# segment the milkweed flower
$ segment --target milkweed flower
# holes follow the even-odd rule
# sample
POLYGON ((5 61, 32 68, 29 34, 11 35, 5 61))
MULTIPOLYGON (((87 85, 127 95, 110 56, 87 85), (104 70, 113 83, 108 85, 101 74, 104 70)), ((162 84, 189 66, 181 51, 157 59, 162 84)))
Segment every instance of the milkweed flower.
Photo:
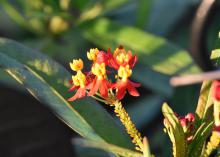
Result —
POLYGON ((76 71, 76 75, 74 75, 73 74, 72 79, 71 81, 73 85, 70 89, 69 91, 73 91, 73 90, 77 89, 77 90, 76 94, 72 97, 67 100, 69 101, 73 101, 79 98, 81 98, 85 97, 86 93, 86 85, 87 83, 85 74, 83 74, 81 70, 83 69, 83 62, 80 58, 79 60, 72 60, 74 61, 70 63, 70 66, 73 71, 76 71))
POLYGON ((131 51, 126 52, 124 48, 121 46, 120 46, 115 50, 113 55, 110 55, 110 53, 108 53, 111 58, 109 64, 112 67, 117 70, 118 70, 118 76, 117 74, 118 79, 116 83, 114 84, 112 84, 112 88, 117 90, 115 91, 117 91, 116 95, 119 100, 123 99, 126 93, 127 90, 131 96, 139 96, 139 94, 136 88, 141 86, 139 85, 141 84, 133 82, 128 79, 132 74, 132 69, 135 65, 137 60, 137 57, 132 55, 131 52, 131 51))
POLYGON ((124 66, 120 66, 118 70, 118 75, 119 79, 118 79, 117 83, 113 84, 112 87, 112 88, 117 90, 117 91, 116 95, 119 100, 120 100, 125 96, 126 92, 126 90, 128 91, 130 95, 135 96, 139 96, 139 94, 137 90, 136 91, 136 87, 140 87, 140 84, 138 83, 133 82, 128 79, 131 75, 132 74, 132 70, 130 69, 129 65, 124 66))
POLYGON ((108 51, 108 55, 110 59, 109 60, 109 66, 117 70, 118 70, 120 66, 124 66, 129 65, 130 68, 133 68, 135 65, 137 61, 137 56, 133 55, 135 56, 132 55, 131 51, 126 52, 123 46, 120 46, 117 48, 116 49, 112 55, 109 48, 108 51))
POLYGON ((88 96, 91 96, 95 94, 99 89, 100 94, 105 98, 108 97, 108 88, 109 84, 106 78, 106 69, 104 61, 103 63, 94 63, 94 65, 92 67, 92 72, 95 76, 95 78, 94 78, 92 83, 91 84, 91 88, 89 94, 88 92, 88 96))
POLYGON ((87 52, 87 58, 92 61, 95 62, 97 58, 97 56, 99 52, 100 51, 96 48, 94 49, 89 49, 91 50, 87 52))

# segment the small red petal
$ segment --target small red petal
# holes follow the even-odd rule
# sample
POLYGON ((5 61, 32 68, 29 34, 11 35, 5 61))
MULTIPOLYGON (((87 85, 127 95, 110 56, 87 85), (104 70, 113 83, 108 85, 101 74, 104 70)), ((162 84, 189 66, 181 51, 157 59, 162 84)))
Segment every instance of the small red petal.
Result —
POLYGON ((108 62, 108 56, 104 51, 100 51, 97 56, 97 63, 99 63, 99 64, 103 63, 107 64, 108 62))
POLYGON ((189 113, 184 117, 190 122, 194 122, 195 121, 195 117, 193 113, 189 113))
POLYGON ((72 97, 67 100, 69 101, 74 101, 78 98, 79 92, 78 90, 75 95, 72 97))
POLYGON ((112 89, 115 89, 117 87, 117 83, 108 83, 108 87, 112 89))
POLYGON ((99 90, 100 88, 100 94, 104 97, 106 97, 104 98, 108 97, 108 89, 107 80, 103 79, 104 80, 101 80, 100 86, 99 90))
POLYGON ((137 61, 137 56, 133 56, 129 62, 130 69, 131 67, 132 69, 135 65, 137 61))
POLYGON ((77 88, 79 88, 79 86, 77 86, 73 85, 69 90, 69 91, 73 91, 77 88))
POLYGON ((185 118, 181 118, 180 120, 179 118, 180 124, 181 122, 182 127, 187 127, 188 123, 188 120, 185 118))
POLYGON ((121 81, 117 83, 117 87, 116 87, 118 90, 116 94, 116 96, 119 100, 123 99, 126 93, 126 84, 127 86, 126 82, 121 81))
POLYGON ((139 83, 133 82, 129 80, 130 84, 135 87, 140 87, 142 85, 139 83))
POLYGON ((67 100, 70 101, 75 101, 76 99, 85 97, 86 93, 86 89, 84 88, 79 88, 75 95, 67 100))
POLYGON ((68 81, 70 82, 68 83, 73 84, 73 80, 72 79, 68 81))
POLYGON ((109 58, 112 56, 111 51, 110 47, 109 49, 108 47, 107 54, 109 58))
POLYGON ((127 86, 128 91, 130 95, 135 96, 139 96, 140 95, 138 91, 136 89, 130 82, 131 81, 128 81, 127 86))
POLYGON ((87 84, 86 88, 89 89, 91 89, 93 86, 93 82, 89 82, 91 83, 87 84))
POLYGON ((88 96, 92 96, 93 95, 98 91, 100 84, 100 83, 96 77, 93 82, 93 84, 91 88, 89 94, 88 92, 88 96))
POLYGON ((118 65, 115 59, 116 58, 111 58, 108 62, 108 66, 113 68, 114 69, 118 70, 120 66, 118 65))
POLYGON ((86 93, 86 89, 84 88, 80 88, 79 91, 80 89, 79 93, 78 98, 82 98, 85 97, 86 93))

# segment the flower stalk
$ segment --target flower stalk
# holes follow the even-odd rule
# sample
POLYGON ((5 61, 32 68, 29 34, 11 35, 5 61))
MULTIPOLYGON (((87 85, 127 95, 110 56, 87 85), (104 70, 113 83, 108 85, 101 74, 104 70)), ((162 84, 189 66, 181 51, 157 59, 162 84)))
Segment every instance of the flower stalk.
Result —
POLYGON ((143 152, 143 142, 142 144, 143 138, 142 139, 141 135, 137 129, 135 125, 132 121, 129 115, 128 114, 120 101, 116 101, 112 103, 112 105, 114 108, 114 113, 115 111, 117 118, 118 116, 121 122, 124 126, 127 132, 130 136, 132 138, 132 142, 136 145, 136 150, 138 150, 142 152, 143 152))

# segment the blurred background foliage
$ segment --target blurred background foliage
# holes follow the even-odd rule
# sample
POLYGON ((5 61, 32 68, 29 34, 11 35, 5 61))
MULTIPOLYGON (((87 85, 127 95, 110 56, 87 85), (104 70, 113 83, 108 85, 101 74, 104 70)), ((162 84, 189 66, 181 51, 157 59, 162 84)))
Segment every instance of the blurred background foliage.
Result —
MULTIPOLYGON (((167 137, 163 132, 161 105, 163 101, 167 100, 175 111, 181 115, 194 111, 195 109, 199 93, 200 85, 196 85, 174 88, 169 85, 169 78, 173 75, 182 75, 200 72, 199 68, 190 57, 188 50, 190 34, 190 28, 193 17, 201 0, 118 0, 36 0, 32 1, 28 0, 0 0, 0 36, 16 40, 49 56, 61 63, 68 69, 68 65, 71 60, 78 57, 85 58, 88 50, 93 47, 97 47, 105 50, 109 47, 113 49, 122 44, 127 50, 131 49, 133 53, 139 56, 139 62, 134 72, 133 79, 142 83, 140 98, 134 98, 126 97, 124 103, 134 122, 141 131, 143 135, 148 136, 152 152, 157 156, 169 156, 171 153, 171 145, 167 137)), ((207 44, 210 50, 214 48, 220 24, 218 13, 212 22, 208 35, 207 44)), ((1 83, 20 89, 18 84, 9 77, 2 71, 0 71, 0 77, 1 83)), ((91 150, 87 151, 77 146, 75 150, 83 156, 83 151, 88 156, 98 156, 91 150)), ((103 152, 99 152, 99 156, 103 156, 103 152)))

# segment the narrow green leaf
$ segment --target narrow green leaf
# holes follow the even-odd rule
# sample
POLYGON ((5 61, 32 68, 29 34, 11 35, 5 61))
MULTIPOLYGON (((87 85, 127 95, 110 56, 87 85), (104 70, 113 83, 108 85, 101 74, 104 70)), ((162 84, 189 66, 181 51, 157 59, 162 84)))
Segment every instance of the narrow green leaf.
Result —
POLYGON ((162 111, 164 116, 168 121, 168 123, 166 127, 168 131, 168 133, 173 144, 173 153, 174 157, 186 157, 186 152, 187 154, 186 148, 187 144, 186 144, 184 132, 182 127, 178 119, 175 115, 171 108, 165 103, 164 103, 162 107, 162 111))
POLYGON ((84 35, 87 39, 103 48, 107 49, 108 47, 114 48, 121 44, 128 50, 128 49, 132 50, 134 54, 138 55, 138 59, 143 65, 151 68, 152 69, 162 73, 171 75, 176 74, 183 74, 199 72, 199 68, 195 65, 189 54, 184 50, 174 45, 162 38, 157 37, 149 33, 145 32, 133 27, 119 25, 108 20, 104 18, 100 18, 94 21, 86 22, 81 25, 84 35))
POLYGON ((23 16, 18 12, 16 8, 14 8, 14 6, 10 4, 7 0, 1 0, 1 5, 6 12, 10 17, 11 18, 19 25, 25 28, 30 30, 30 27, 29 27, 27 22, 23 16))
POLYGON ((75 144, 86 147, 102 149, 103 150, 117 154, 123 157, 143 157, 143 155, 137 152, 127 149, 123 148, 110 144, 109 144, 105 142, 99 142, 91 141, 83 139, 74 139, 74 144, 75 144))
POLYGON ((144 28, 145 24, 147 23, 149 19, 148 19, 150 15, 150 12, 152 7, 153 1, 151 0, 139 0, 138 3, 137 15, 136 20, 136 26, 140 28, 144 28))
POLYGON ((197 130, 193 138, 192 143, 190 143, 188 151, 188 156, 191 157, 196 157, 201 156, 202 151, 203 147, 206 142, 207 138, 210 136, 212 131, 213 125, 214 124, 213 121, 209 123, 202 123, 200 127, 197 130))
POLYGON ((106 0, 98 0, 94 1, 96 2, 92 1, 89 3, 87 5, 83 10, 78 22, 81 22, 93 19, 99 16, 104 16, 102 15, 106 14, 111 11, 116 9, 121 6, 127 2, 132 1, 130 0, 106 0))
POLYGON ((213 103, 211 89, 210 91, 211 85, 211 81, 204 81, 201 88, 200 93, 200 94, 196 110, 196 114, 197 114, 201 121, 206 121, 206 122, 211 120, 213 109, 213 103))
MULTIPOLYGON (((63 99, 67 99, 73 95, 73 93, 68 92, 69 85, 68 81, 71 77, 71 74, 63 67, 56 62, 40 53, 33 50, 29 48, 25 47, 17 42, 2 38, 0 38, 0 51, 10 57, 15 59, 33 71, 43 79, 44 79, 47 84, 52 87, 55 91, 61 95, 63 99)), ((113 119, 101 106, 91 99, 90 98, 79 100, 71 103, 73 110, 79 113, 92 128, 100 137, 110 143, 130 149, 134 148, 128 135, 117 125, 113 119)), ((66 123, 70 123, 67 120, 66 123)))
POLYGON ((38 75, 32 71, 27 67, 26 67, 15 60, 7 56, 0 52, 0 67, 6 71, 8 73, 28 90, 35 98, 44 103, 49 105, 59 116, 62 119, 78 133, 84 137, 95 140, 101 140, 101 139, 92 129, 80 115, 74 110, 72 108, 68 102, 58 93, 50 86, 38 75))

